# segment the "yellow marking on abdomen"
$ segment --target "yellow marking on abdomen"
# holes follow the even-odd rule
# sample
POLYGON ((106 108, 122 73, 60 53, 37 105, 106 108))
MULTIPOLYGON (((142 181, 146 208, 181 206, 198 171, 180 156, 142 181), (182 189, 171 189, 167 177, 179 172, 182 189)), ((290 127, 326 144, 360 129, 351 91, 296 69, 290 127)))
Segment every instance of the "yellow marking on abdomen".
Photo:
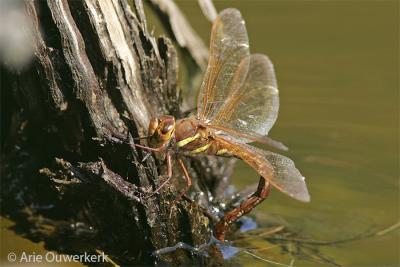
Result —
POLYGON ((194 154, 203 152, 208 149, 211 145, 211 143, 209 143, 192 151, 190 152, 194 154))
POLYGON ((199 135, 201 134, 197 133, 195 135, 184 139, 176 143, 176 144, 178 147, 182 147, 189 143, 194 141, 195 140, 201 136, 199 135))
POLYGON ((224 154, 228 152, 228 150, 226 149, 221 149, 217 151, 216 155, 218 155, 219 156, 224 154))

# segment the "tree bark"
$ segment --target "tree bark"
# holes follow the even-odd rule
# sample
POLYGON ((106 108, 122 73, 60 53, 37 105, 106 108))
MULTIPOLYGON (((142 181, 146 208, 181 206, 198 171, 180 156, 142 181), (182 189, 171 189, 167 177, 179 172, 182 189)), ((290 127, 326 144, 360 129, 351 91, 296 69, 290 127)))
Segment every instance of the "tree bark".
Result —
POLYGON ((226 186, 233 164, 224 165, 222 160, 206 158, 186 159, 195 184, 189 198, 176 202, 176 197, 182 188, 181 174, 175 170, 175 179, 157 194, 150 195, 162 182, 166 167, 162 157, 149 156, 144 162, 145 152, 133 149, 134 138, 146 135, 149 118, 162 114, 171 114, 177 117, 182 117, 179 102, 180 93, 177 87, 177 56, 171 41, 165 37, 155 38, 148 31, 141 0, 135 0, 131 8, 124 0, 97 1, 89 0, 72 1, 61 0, 25 1, 27 12, 34 22, 34 38, 36 49, 33 63, 17 75, 2 66, 2 120, 1 186, 2 214, 17 222, 14 229, 32 240, 43 241, 48 249, 72 254, 98 250, 104 251, 112 260, 122 265, 152 265, 163 262, 175 265, 222 264, 221 252, 212 245, 206 257, 181 250, 155 257, 151 252, 183 241, 195 247, 209 241, 214 226, 213 217, 207 212, 219 199, 226 186))

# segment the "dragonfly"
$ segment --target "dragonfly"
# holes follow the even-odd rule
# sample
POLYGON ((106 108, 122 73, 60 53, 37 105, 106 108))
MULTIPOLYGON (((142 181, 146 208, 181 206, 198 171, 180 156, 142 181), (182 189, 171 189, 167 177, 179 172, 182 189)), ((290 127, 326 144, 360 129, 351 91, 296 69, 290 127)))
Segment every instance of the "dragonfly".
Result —
POLYGON ((181 119, 177 119, 170 115, 164 115, 151 119, 148 129, 148 146, 138 144, 134 146, 148 151, 165 153, 167 168, 167 178, 155 191, 161 189, 172 177, 172 158, 174 154, 186 181, 185 193, 192 184, 190 176, 182 158, 201 154, 225 157, 235 157, 242 160, 255 170, 260 176, 259 183, 256 191, 248 197, 237 207, 225 214, 215 226, 215 234, 217 239, 223 241, 231 224, 252 210, 266 198, 273 187, 295 199, 305 202, 309 202, 310 198, 304 178, 296 167, 293 161, 285 156, 258 148, 248 144, 254 142, 264 144, 283 150, 288 150, 283 144, 268 137, 268 133, 277 119, 279 106, 279 94, 273 65, 268 57, 262 54, 250 54, 248 36, 245 23, 239 10, 232 8, 221 10, 213 24, 211 33, 208 64, 205 73, 197 98, 197 113, 181 119))

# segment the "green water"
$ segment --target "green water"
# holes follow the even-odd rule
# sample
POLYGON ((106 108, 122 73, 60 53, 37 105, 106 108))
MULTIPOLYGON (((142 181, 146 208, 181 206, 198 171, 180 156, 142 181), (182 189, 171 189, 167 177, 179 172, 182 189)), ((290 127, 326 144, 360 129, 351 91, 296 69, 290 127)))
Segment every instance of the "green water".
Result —
MULTIPOLYGON (((270 135, 288 145, 290 150, 286 155, 292 158, 307 180, 312 200, 310 204, 299 203, 276 191, 253 214, 261 227, 267 225, 271 217, 280 218, 305 236, 319 240, 334 240, 351 237, 371 229, 385 228, 399 220, 399 52, 399 1, 255 1, 214 1, 218 10, 228 7, 236 7, 241 11, 248 29, 251 52, 268 54, 275 64, 280 91, 281 101, 279 118, 270 135)), ((399 266, 400 234, 398 230, 385 235, 321 248, 323 254, 346 266, 399 266)), ((180 0, 179 4, 194 27, 208 44, 210 26, 202 16, 195 1, 180 0)), ((239 188, 257 181, 257 175, 241 162, 234 173, 234 182, 239 188)), ((292 257, 275 257, 279 250, 270 249, 258 254, 267 259, 279 259, 281 263, 289 264, 292 257)), ((239 261, 250 266, 267 264, 246 255, 239 255, 239 261)), ((324 266, 296 260, 294 266, 324 266)), ((266 244, 255 238, 249 245, 258 248, 266 244)))

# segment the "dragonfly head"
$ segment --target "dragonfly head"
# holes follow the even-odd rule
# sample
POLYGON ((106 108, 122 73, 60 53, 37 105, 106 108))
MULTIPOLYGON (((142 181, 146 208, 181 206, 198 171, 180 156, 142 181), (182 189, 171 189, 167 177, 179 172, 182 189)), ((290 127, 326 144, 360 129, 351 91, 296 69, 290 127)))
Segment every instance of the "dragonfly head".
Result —
POLYGON ((155 138, 159 141, 164 143, 165 142, 169 141, 174 135, 175 129, 175 119, 173 116, 167 115, 163 115, 159 117, 151 119, 149 126, 148 132, 148 136, 151 138, 155 138))

